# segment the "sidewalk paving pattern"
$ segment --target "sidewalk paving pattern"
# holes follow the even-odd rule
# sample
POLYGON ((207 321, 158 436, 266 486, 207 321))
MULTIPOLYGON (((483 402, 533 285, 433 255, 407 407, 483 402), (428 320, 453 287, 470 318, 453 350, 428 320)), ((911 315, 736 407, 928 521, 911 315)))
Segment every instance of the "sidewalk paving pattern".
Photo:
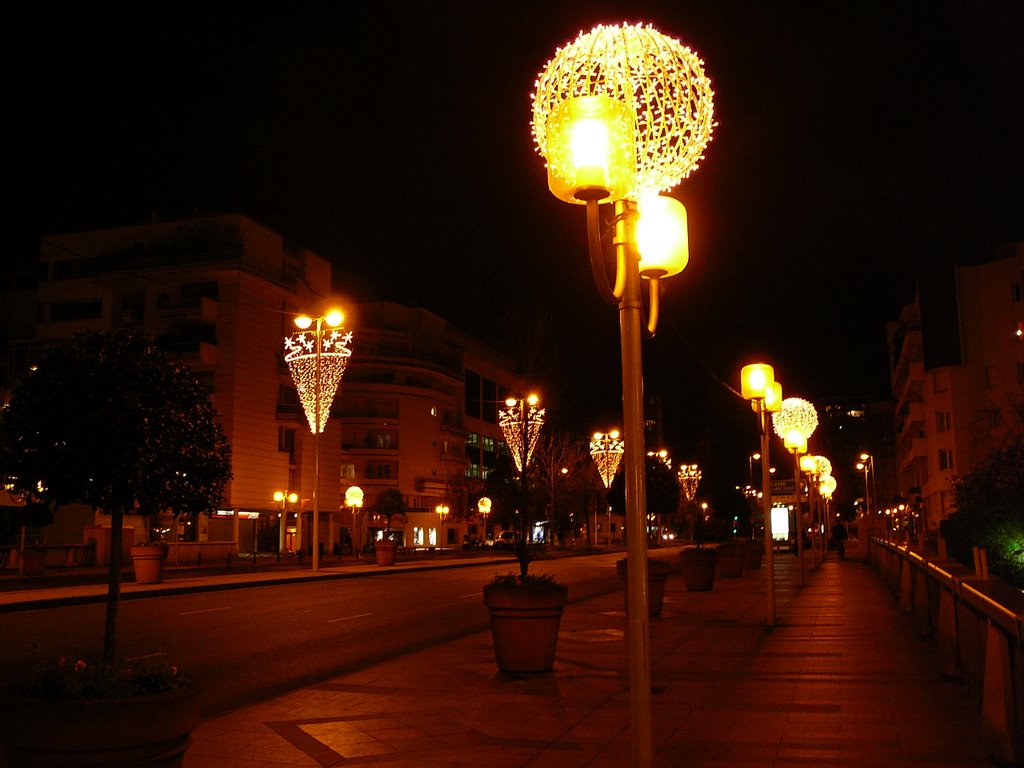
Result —
MULTIPOLYGON (((777 558, 777 626, 765 626, 765 572, 717 580, 711 592, 687 592, 676 569, 670 577, 662 616, 650 619, 654 766, 758 766, 935 767, 989 765, 979 745, 977 708, 959 684, 939 677, 931 644, 916 638, 910 618, 901 614, 896 600, 867 563, 831 559, 805 573, 805 586, 798 589, 795 558, 777 558)), ((567 606, 562 622, 555 670, 546 675, 515 677, 497 672, 488 631, 387 661, 203 722, 195 732, 184 768, 260 768, 338 766, 487 766, 491 768, 607 768, 630 765, 628 647, 621 591, 567 606)))

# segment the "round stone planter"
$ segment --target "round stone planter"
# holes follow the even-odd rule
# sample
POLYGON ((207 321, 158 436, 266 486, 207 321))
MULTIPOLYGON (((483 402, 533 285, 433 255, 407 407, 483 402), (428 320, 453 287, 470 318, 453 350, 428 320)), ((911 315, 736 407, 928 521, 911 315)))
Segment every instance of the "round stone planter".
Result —
POLYGON ((135 577, 135 582, 141 584, 157 584, 163 582, 166 561, 168 556, 168 547, 163 544, 142 544, 131 546, 131 553, 135 577))
MULTIPOLYGON (((650 616, 660 615, 662 611, 667 582, 671 569, 671 564, 665 560, 648 558, 648 612, 650 616)), ((621 559, 616 563, 618 576, 624 583, 623 591, 626 611, 628 616, 629 591, 628 586, 628 559, 621 559)))
POLYGON ((390 566, 395 565, 396 559, 396 542, 391 539, 382 539, 374 542, 375 552, 375 561, 378 566, 390 566))
POLYGON ((713 587, 717 558, 716 549, 706 548, 689 548, 681 551, 679 555, 685 587, 689 591, 710 591, 713 587))
POLYGON ((0 744, 3 750, 0 764, 16 768, 81 768, 85 766, 92 768, 173 768, 182 766, 192 730, 200 723, 199 686, 190 685, 167 692, 123 699, 70 701, 26 699, 9 692, 0 702, 0 744))
POLYGON ((540 673, 550 671, 554 665, 561 617, 568 598, 568 587, 557 584, 535 589, 528 587, 489 584, 484 586, 484 600, 489 612, 496 662, 500 670, 512 673, 540 673))

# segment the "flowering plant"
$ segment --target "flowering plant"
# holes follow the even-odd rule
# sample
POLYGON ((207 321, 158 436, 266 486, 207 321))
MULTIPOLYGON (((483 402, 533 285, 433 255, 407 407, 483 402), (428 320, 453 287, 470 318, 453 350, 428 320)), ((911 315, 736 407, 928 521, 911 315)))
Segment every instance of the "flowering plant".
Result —
POLYGON ((37 667, 33 678, 28 682, 17 687, 18 692, 25 697, 36 699, 61 700, 118 699, 160 693, 191 684, 192 680, 180 674, 177 667, 159 662, 134 659, 114 662, 90 661, 78 659, 72 663, 62 655, 55 664, 37 667))
POLYGON ((553 575, 537 575, 531 574, 524 576, 513 573, 495 575, 492 583, 495 588, 512 589, 517 588, 550 591, 561 590, 566 588, 556 581, 553 575))

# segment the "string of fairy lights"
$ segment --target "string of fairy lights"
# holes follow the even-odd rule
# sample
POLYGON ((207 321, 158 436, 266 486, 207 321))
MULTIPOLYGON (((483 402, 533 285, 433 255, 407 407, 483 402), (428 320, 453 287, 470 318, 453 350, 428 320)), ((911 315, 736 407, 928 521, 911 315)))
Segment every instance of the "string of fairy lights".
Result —
POLYGON ((311 429, 314 433, 323 432, 328 420, 333 399, 345 371, 352 352, 351 348, 352 332, 335 328, 327 331, 300 331, 292 334, 284 339, 285 352, 284 356, 311 429), (319 397, 317 389, 317 374, 319 368, 319 397), (319 399, 319 413, 317 408, 319 399))

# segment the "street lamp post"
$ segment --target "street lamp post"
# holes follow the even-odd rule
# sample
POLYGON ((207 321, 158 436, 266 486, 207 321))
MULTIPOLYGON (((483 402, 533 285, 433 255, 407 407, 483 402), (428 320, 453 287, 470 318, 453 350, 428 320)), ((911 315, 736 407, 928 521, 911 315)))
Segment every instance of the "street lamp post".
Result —
POLYGON ((361 549, 363 541, 360 521, 357 521, 357 510, 361 509, 364 503, 365 492, 358 486, 353 485, 346 489, 345 496, 345 504, 350 510, 352 517, 352 538, 353 550, 357 557, 357 559, 361 559, 361 549))
POLYGON ((774 554, 774 541, 771 516, 772 504, 770 474, 770 455, 769 451, 768 414, 777 412, 781 405, 781 384, 775 380, 772 366, 762 363, 755 363, 744 366, 741 370, 741 381, 742 397, 750 401, 757 418, 760 436, 760 453, 751 455, 751 461, 755 456, 761 459, 762 508, 764 519, 764 538, 767 587, 767 625, 774 626, 776 619, 776 608, 774 554))
POLYGON ((281 551, 285 546, 285 540, 289 514, 291 506, 299 501, 298 493, 286 491, 274 491, 273 499, 278 508, 280 516, 279 537, 279 556, 281 551))
MULTIPOLYGON (((617 429, 606 433, 597 432, 593 435, 590 442, 590 454, 597 468, 606 492, 606 494, 620 465, 624 451, 624 443, 617 429)), ((611 508, 606 496, 605 500, 606 526, 610 545, 611 539, 610 517, 611 508)), ((596 526, 596 519, 595 521, 594 544, 597 545, 596 526)))
POLYGON ((483 543, 485 544, 488 538, 487 521, 491 512, 492 505, 492 501, 489 497, 481 496, 477 502, 477 506, 478 514, 482 520, 484 529, 483 543))
POLYGON ((443 551, 444 545, 444 521, 451 510, 448 505, 440 504, 435 507, 435 511, 438 515, 439 519, 439 524, 437 536, 437 547, 443 551))
POLYGON ((856 469, 864 471, 865 495, 865 504, 867 519, 865 522, 869 530, 873 527, 874 519, 874 514, 872 502, 875 496, 871 492, 871 485, 869 481, 869 472, 873 471, 873 456, 867 453, 860 453, 860 460, 856 465, 856 469))
POLYGON ((804 585, 804 571, 802 506, 800 490, 800 456, 807 452, 807 441, 814 432, 818 423, 817 413, 813 405, 804 399, 794 397, 783 400, 780 409, 773 416, 773 424, 776 434, 783 439, 785 447, 794 457, 794 487, 796 516, 799 587, 804 585))
POLYGON ((694 541, 696 526, 694 501, 702 475, 702 471, 698 464, 681 465, 677 473, 677 480, 687 506, 687 514, 690 526, 690 541, 694 541))
POLYGON ((519 530, 517 534, 517 555, 520 559, 521 576, 525 578, 528 559, 526 553, 528 545, 525 528, 526 521, 524 514, 527 498, 528 485, 527 480, 528 468, 533 456, 545 418, 545 409, 540 407, 539 397, 535 394, 531 394, 524 398, 509 397, 505 400, 505 408, 499 412, 499 423, 519 475, 520 491, 519 530))
POLYGON ((353 333, 339 330, 344 318, 340 311, 332 310, 325 315, 314 318, 303 315, 295 318, 295 324, 300 330, 285 339, 285 358, 312 431, 314 444, 314 470, 312 526, 312 571, 319 571, 319 510, 320 436, 328 420, 331 404, 351 355, 350 345, 353 333))
POLYGON ((650 26, 626 25, 599 26, 556 52, 535 83, 532 128, 538 149, 547 163, 549 190, 561 200, 586 206, 592 271, 600 293, 610 302, 618 301, 622 368, 625 487, 627 531, 632 759, 635 765, 646 766, 651 763, 649 633, 641 345, 642 305, 641 278, 647 279, 651 290, 647 330, 653 334, 657 326, 661 279, 676 274, 686 266, 685 210, 678 201, 658 194, 676 186, 698 166, 713 129, 713 93, 699 57, 677 40, 665 36, 650 26), (605 269, 598 204, 613 203, 616 276, 612 289, 605 269))

